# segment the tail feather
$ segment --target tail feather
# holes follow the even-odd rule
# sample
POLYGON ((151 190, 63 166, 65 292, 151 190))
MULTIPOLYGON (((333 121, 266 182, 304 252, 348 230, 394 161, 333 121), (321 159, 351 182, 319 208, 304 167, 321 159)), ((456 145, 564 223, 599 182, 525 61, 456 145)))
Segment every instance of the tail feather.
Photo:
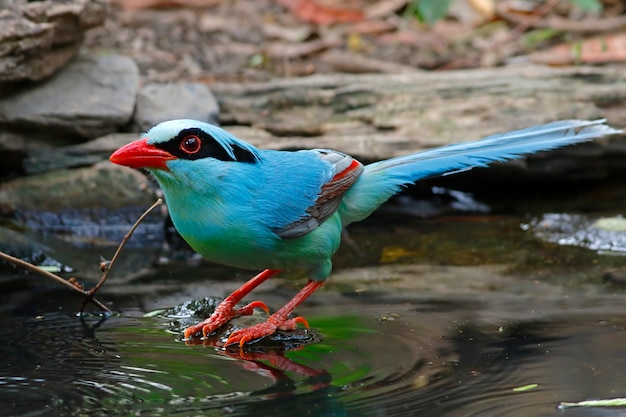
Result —
POLYGON ((554 149, 590 140, 607 135, 623 133, 605 124, 605 119, 591 121, 581 120, 564 120, 501 134, 492 135, 478 141, 451 145, 377 162, 366 166, 362 175, 344 196, 340 212, 344 225, 364 219, 389 198, 401 190, 404 186, 429 177, 459 173, 477 167, 484 167, 494 162, 500 162, 518 158, 535 152, 554 149))

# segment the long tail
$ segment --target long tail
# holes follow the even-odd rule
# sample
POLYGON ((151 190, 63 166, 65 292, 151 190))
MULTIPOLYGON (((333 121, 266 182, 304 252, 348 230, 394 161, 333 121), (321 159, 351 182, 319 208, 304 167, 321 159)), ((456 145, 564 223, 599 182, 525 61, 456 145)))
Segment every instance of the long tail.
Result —
POLYGON ((474 142, 456 144, 377 162, 366 166, 359 180, 345 193, 340 209, 343 225, 364 219, 393 195, 400 191, 404 186, 429 177, 452 174, 478 167, 484 167, 494 162, 515 159, 534 152, 554 149, 590 140, 607 135, 623 133, 605 124, 605 119, 591 121, 579 120, 564 120, 501 134, 496 134, 474 142))

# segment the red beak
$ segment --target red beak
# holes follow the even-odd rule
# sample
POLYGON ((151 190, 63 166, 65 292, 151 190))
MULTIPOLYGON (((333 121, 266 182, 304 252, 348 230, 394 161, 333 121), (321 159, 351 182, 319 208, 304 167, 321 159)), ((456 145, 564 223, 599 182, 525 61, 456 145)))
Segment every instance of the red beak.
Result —
POLYGON ((168 152, 157 148, 153 145, 147 143, 147 139, 145 138, 130 143, 116 150, 110 157, 110 161, 116 164, 127 166, 133 168, 154 168, 168 170, 166 162, 177 158, 168 152))

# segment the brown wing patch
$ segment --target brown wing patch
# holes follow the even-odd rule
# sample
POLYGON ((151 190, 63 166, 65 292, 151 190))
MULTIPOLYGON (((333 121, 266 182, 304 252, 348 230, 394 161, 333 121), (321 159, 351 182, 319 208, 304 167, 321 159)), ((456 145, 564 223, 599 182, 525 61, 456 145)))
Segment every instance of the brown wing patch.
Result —
POLYGON ((333 163, 337 170, 336 174, 326 183, 321 188, 318 197, 313 205, 306 210, 306 215, 296 221, 276 232, 281 238, 286 239, 294 238, 305 235, 316 228, 332 215, 338 208, 344 193, 357 181, 363 170, 363 165, 358 161, 349 156, 339 152, 327 150, 319 150, 321 158, 333 163))

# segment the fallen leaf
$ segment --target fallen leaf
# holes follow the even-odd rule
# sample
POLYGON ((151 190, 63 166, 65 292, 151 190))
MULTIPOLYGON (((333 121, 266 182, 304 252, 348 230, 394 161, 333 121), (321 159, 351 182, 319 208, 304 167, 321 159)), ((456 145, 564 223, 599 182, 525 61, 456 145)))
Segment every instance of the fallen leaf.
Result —
POLYGON ((362 56, 356 53, 337 50, 330 50, 321 56, 321 61, 338 71, 350 73, 387 73, 391 74, 408 73, 414 73, 419 71, 419 69, 393 62, 362 56))
POLYGON ((336 46, 342 41, 338 40, 317 39, 312 41, 300 43, 287 43, 277 42, 268 44, 266 50, 267 56, 274 58, 293 58, 306 56, 323 50, 333 46, 336 46))
POLYGON ((395 14, 395 12, 406 6, 409 0, 388 0, 384 1, 378 1, 367 7, 366 6, 364 14, 368 19, 375 18, 386 17, 395 14))
POLYGON ((528 55, 531 62, 553 65, 592 64, 601 64, 611 62, 626 62, 626 34, 620 33, 612 35, 593 38, 577 42, 562 44, 546 50, 528 55))
POLYGON ((376 35, 391 32, 397 29, 398 25, 386 20, 366 20, 366 21, 355 23, 345 28, 345 32, 349 33, 353 33, 365 35, 376 35))
POLYGON ((396 262, 400 259, 414 256, 418 253, 414 251, 409 251, 404 248, 400 247, 384 247, 379 261, 381 263, 391 263, 396 262))
POLYGON ((534 383, 530 384, 529 384, 522 386, 513 388, 513 391, 518 392, 523 392, 528 391, 534 389, 538 387, 538 384, 534 383))
POLYGON ((337 7, 321 4, 319 0, 277 0, 277 2, 285 6, 299 19, 303 21, 326 26, 338 23, 352 23, 361 21, 365 18, 363 12, 357 9, 342 7, 337 7))
POLYGON ((607 399, 589 400, 577 402, 562 402, 558 408, 562 409, 574 407, 622 407, 626 406, 626 398, 613 398, 611 399, 607 399))
POLYGON ((485 18, 488 19, 495 17, 496 8, 495 7, 495 0, 469 0, 470 6, 485 18))
POLYGON ((209 7, 217 5, 221 0, 113 0, 112 2, 121 6, 124 10, 129 11, 152 8, 186 7, 201 8, 209 7))
POLYGON ((626 232, 626 218, 617 216, 619 217, 603 217, 598 219, 594 222, 594 226, 600 229, 612 232, 616 232, 621 233, 626 232))

